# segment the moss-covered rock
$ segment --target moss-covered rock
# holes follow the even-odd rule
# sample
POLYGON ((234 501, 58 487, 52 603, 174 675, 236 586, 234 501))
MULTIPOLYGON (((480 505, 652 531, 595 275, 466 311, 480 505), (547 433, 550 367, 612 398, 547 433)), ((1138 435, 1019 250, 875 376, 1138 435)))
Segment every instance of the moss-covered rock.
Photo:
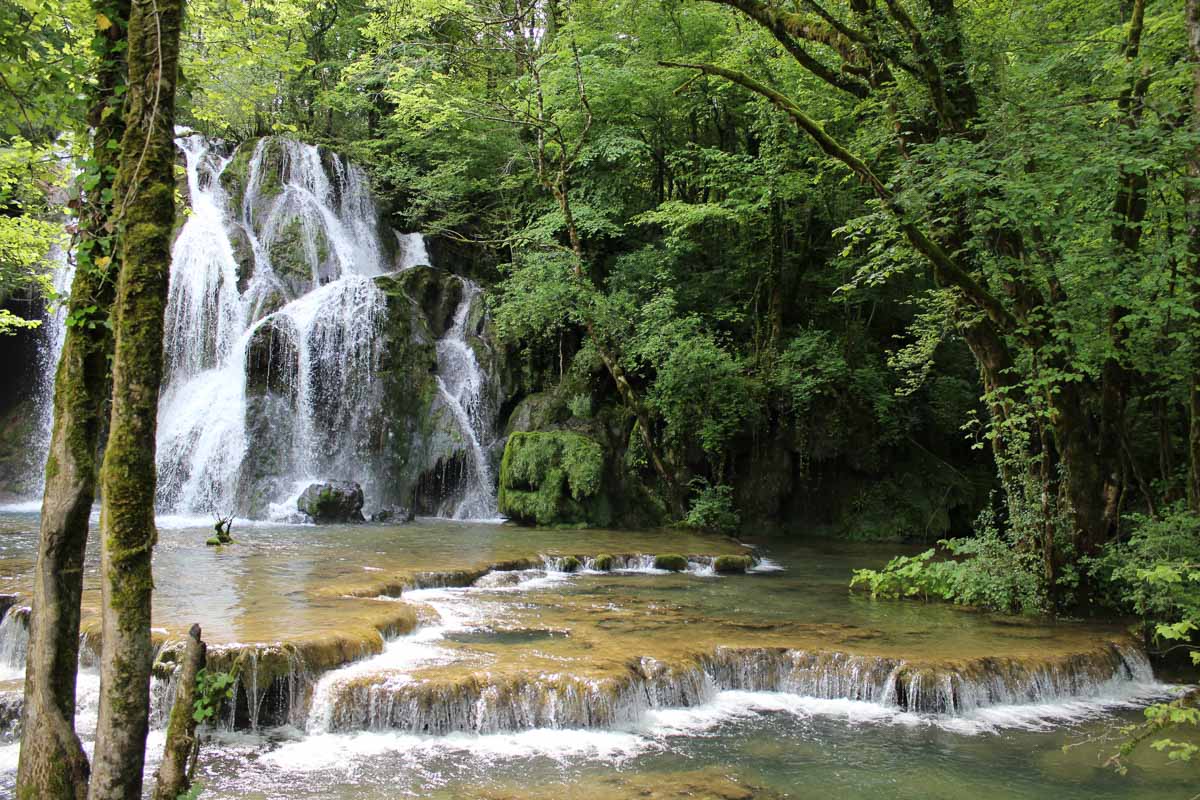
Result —
POLYGON ((327 482, 308 486, 300 496, 297 502, 297 509, 318 523, 337 522, 364 522, 362 511, 364 499, 362 488, 357 483, 339 482, 327 482))
POLYGON ((655 556, 654 565, 656 569, 667 570, 675 572, 682 572, 687 570, 688 562, 685 556, 677 554, 659 554, 655 556))
POLYGON ((613 566, 614 558, 611 554, 603 553, 605 554, 597 554, 592 561, 592 568, 601 571, 607 571, 611 570, 613 566))
POLYGON ((714 571, 718 573, 744 573, 753 565, 753 561, 750 556, 738 555, 724 555, 716 558, 713 565, 714 571))
POLYGON ((337 270, 331 246, 323 230, 316 226, 306 225, 304 219, 298 216, 282 223, 268 238, 268 252, 271 266, 276 275, 295 298, 301 296, 317 286, 335 279, 337 270))
POLYGON ((450 273, 428 266, 418 266, 403 271, 393 277, 396 286, 405 293, 418 305, 425 316, 430 330, 435 337, 440 337, 446 332, 462 299, 463 285, 461 279, 450 273))
POLYGON ((539 392, 525 397, 515 407, 509 417, 505 429, 507 434, 548 429, 565 418, 565 406, 556 394, 549 392, 539 392))
POLYGON ((582 565, 579 559, 573 556, 569 556, 562 559, 559 566, 562 572, 572 573, 578 571, 582 565))
POLYGON ((611 523, 611 509, 603 489, 605 465, 604 449, 594 440, 581 434, 563 431, 514 432, 508 439, 501 464, 498 499, 500 512, 515 520, 539 525, 604 526, 611 523))
MULTIPOLYGON (((371 500, 383 506, 398 505, 420 515, 437 514, 443 498, 456 489, 469 453, 454 416, 443 400, 437 384, 436 336, 431 329, 427 311, 411 294, 414 269, 374 279, 386 300, 386 317, 382 328, 383 338, 376 384, 381 400, 374 451, 370 454, 375 463, 376 491, 371 500)), ((458 279, 436 270, 422 270, 428 279, 445 280, 462 289, 458 279)))

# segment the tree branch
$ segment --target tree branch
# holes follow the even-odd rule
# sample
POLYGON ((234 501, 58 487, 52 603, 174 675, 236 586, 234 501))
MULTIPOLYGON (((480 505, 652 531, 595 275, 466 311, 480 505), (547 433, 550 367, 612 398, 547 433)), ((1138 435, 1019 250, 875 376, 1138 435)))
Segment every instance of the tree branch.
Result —
POLYGON ((807 39, 844 51, 838 44, 845 45, 834 31, 819 32, 816 28, 804 22, 804 18, 798 15, 780 11, 755 0, 706 0, 713 3, 735 8, 767 29, 798 63, 812 74, 829 84, 860 99, 866 99, 872 90, 867 84, 832 70, 812 55, 798 42, 796 38, 807 39))
POLYGON ((795 102, 781 93, 743 73, 706 63, 659 62, 660 66, 698 70, 704 74, 722 77, 770 100, 775 106, 789 115, 801 130, 811 138, 823 152, 844 164, 870 187, 897 220, 902 231, 912 246, 932 264, 935 276, 941 284, 958 288, 974 304, 978 306, 1004 332, 1014 332, 1018 327, 1017 321, 998 299, 989 292, 940 245, 909 220, 889 189, 869 166, 827 133, 821 124, 804 113, 795 102))

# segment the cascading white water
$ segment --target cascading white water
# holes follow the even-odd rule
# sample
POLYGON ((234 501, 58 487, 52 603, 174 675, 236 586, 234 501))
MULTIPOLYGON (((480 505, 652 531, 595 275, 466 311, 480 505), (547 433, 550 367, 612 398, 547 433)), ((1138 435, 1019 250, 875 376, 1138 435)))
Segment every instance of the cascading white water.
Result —
MULTIPOLYGON (((334 479, 360 482, 368 498, 387 496, 390 486, 375 486, 381 402, 376 378, 382 354, 386 298, 373 279, 392 270, 431 264, 423 236, 386 231, 396 239, 394 258, 388 255, 364 171, 315 146, 276 137, 260 139, 246 150, 229 150, 222 142, 186 133, 176 141, 186 160, 189 212, 174 244, 165 328, 165 373, 158 420, 159 510, 175 514, 242 513, 256 516, 295 513, 295 495, 306 483, 334 479)), ((439 513, 458 518, 496 518, 494 479, 486 450, 493 440, 487 376, 472 351, 469 321, 482 289, 467 280, 450 329, 436 342, 439 398, 452 417, 466 455, 463 478, 452 497, 443 498, 439 513)), ((52 418, 53 380, 65 330, 62 310, 45 324, 39 399, 42 424, 35 450, 45 454, 52 418)), ((69 289, 74 270, 68 255, 60 253, 54 281, 61 294, 69 289)), ((432 464, 412 464, 409 469, 434 469, 432 464)))
POLYGON ((400 250, 398 268, 402 270, 421 265, 431 265, 432 261, 427 249, 424 237, 418 233, 397 233, 396 237, 400 250))
MULTIPOLYGON (((48 452, 52 433, 53 415, 54 382, 65 338, 67 312, 64 302, 50 307, 41 326, 38 354, 39 372, 36 398, 39 423, 30 451, 30 468, 37 477, 34 487, 40 499, 44 485, 44 456, 48 452)), ((49 261, 54 265, 53 276, 53 286, 56 297, 65 299, 69 293, 75 274, 75 261, 69 252, 55 244, 49 254, 49 261)))
POLYGON ((8 609, 0 621, 0 681, 18 679, 24 677, 29 638, 29 620, 30 608, 26 607, 8 609))
MULTIPOLYGON (((362 421, 378 357, 377 344, 384 303, 371 278, 385 272, 375 211, 362 171, 299 141, 259 139, 248 162, 246 187, 240 208, 233 208, 220 178, 233 159, 219 154, 219 146, 197 135, 178 141, 186 157, 192 212, 174 247, 167 324, 168 381, 160 405, 159 435, 160 507, 179 513, 226 512, 245 503, 238 493, 244 482, 259 476, 244 475, 250 448, 269 447, 281 451, 272 464, 279 487, 333 475, 366 482, 368 469, 355 457, 361 449, 362 421), (256 335, 265 340, 267 376, 254 390, 276 389, 283 403, 250 409, 251 432, 247 428, 251 392, 246 371, 256 335), (231 235, 245 238, 241 265, 231 235), (254 441, 264 425, 270 422, 269 441, 254 441)), ((267 500, 282 500, 278 489, 267 500)))
POLYGON ((438 367, 437 383, 440 395, 454 417, 469 447, 470 460, 464 473, 465 491, 445 509, 446 515, 459 519, 483 519, 496 517, 498 513, 494 476, 486 450, 492 439, 491 420, 493 415, 488 402, 487 377, 467 339, 469 318, 473 305, 481 293, 480 286, 463 278, 463 294, 449 328, 436 344, 438 367))

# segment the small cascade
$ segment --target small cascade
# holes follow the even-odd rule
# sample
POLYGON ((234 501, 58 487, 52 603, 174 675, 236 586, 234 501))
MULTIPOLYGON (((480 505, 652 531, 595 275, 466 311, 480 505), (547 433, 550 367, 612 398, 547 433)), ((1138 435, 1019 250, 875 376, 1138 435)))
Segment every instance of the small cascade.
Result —
POLYGON ((456 732, 489 733, 546 728, 614 728, 635 723, 650 710, 695 707, 709 702, 722 691, 778 692, 806 698, 866 702, 897 712, 925 715, 931 720, 955 718, 989 707, 1119 697, 1154 684, 1148 661, 1140 651, 1113 644, 1096 652, 1041 662, 1016 659, 984 659, 965 665, 910 665, 903 660, 783 649, 718 649, 693 663, 667 664, 648 657, 630 659, 623 674, 600 678, 565 673, 516 675, 469 669, 445 677, 419 678, 396 669, 351 667, 353 673, 322 681, 319 731, 390 730, 438 736, 456 732))
POLYGON ((24 675, 29 642, 29 622, 30 608, 26 606, 9 608, 0 621, 0 680, 21 679, 24 675))
POLYGON ((54 291, 59 298, 63 298, 62 303, 49 308, 39 330, 40 338, 38 350, 38 383, 35 390, 38 416, 38 427, 30 447, 30 471, 37 476, 34 485, 39 500, 44 488, 45 456, 49 449, 53 424, 54 382, 66 335, 66 299, 71 289, 75 273, 75 261, 69 252, 55 244, 51 249, 48 260, 53 266, 52 278, 54 291))
POLYGON ((487 375, 480 367, 476 354, 468 340, 468 323, 472 310, 482 291, 478 285, 463 278, 463 294, 447 332, 436 343, 438 367, 437 384, 440 396, 456 421, 459 430, 469 447, 469 460, 463 471, 463 489, 460 495, 449 499, 441 510, 441 515, 458 519, 490 519, 498 516, 495 480, 487 451, 493 437, 491 423, 494 413, 490 406, 487 390, 487 375))
POLYGON ((425 237, 419 233, 396 233, 397 242, 400 249, 398 263, 398 269, 403 270, 422 265, 432 265, 432 261, 427 249, 425 237))

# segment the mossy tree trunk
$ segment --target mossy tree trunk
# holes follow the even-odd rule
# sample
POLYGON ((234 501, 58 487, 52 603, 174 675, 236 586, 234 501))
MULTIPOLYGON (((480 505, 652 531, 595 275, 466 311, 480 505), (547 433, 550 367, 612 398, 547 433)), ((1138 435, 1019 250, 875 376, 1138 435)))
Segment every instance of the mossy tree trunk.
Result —
MULTIPOLYGON (((1189 432, 1189 505, 1192 510, 1200 513, 1200 332, 1193 323, 1192 358, 1192 375, 1189 390, 1190 425, 1189 432)), ((1186 201, 1189 243, 1188 254, 1192 285, 1192 306, 1200 313, 1200 146, 1188 161, 1189 184, 1186 201)), ((1200 135, 1200 0, 1186 0, 1186 22, 1193 90, 1190 124, 1193 132, 1200 135)))
POLYGON ((75 249, 77 268, 67 307, 69 320, 55 382, 54 417, 46 474, 37 565, 34 582, 27 671, 22 712, 22 740, 17 779, 18 798, 82 800, 87 791, 88 763, 74 728, 83 563, 91 509, 95 495, 98 452, 109 386, 109 358, 113 344, 106 324, 113 298, 116 240, 113 233, 111 191, 117 170, 119 153, 108 144, 120 141, 123 132, 122 93, 126 70, 124 42, 129 11, 129 0, 98 0, 94 5, 98 30, 93 43, 99 66, 89 122, 92 132, 92 156, 83 174, 96 182, 84 199, 75 249))
POLYGON ((152 580, 151 557, 156 538, 154 515, 156 414, 162 374, 164 317, 170 261, 170 245, 175 213, 173 124, 182 0, 135 0, 131 10, 128 41, 129 85, 115 194, 121 242, 121 263, 114 305, 113 392, 109 434, 102 471, 101 550, 102 622, 101 688, 95 752, 89 797, 93 800, 137 800, 141 797, 149 707, 149 685, 152 655, 150 629, 152 580))
POLYGON ((156 784, 153 796, 154 800, 174 800, 189 789, 191 784, 188 766, 199 746, 196 731, 197 724, 194 714, 197 689, 197 675, 205 666, 206 646, 201 637, 200 625, 193 625, 190 630, 183 661, 178 674, 178 687, 170 716, 163 758, 156 775, 156 784))

